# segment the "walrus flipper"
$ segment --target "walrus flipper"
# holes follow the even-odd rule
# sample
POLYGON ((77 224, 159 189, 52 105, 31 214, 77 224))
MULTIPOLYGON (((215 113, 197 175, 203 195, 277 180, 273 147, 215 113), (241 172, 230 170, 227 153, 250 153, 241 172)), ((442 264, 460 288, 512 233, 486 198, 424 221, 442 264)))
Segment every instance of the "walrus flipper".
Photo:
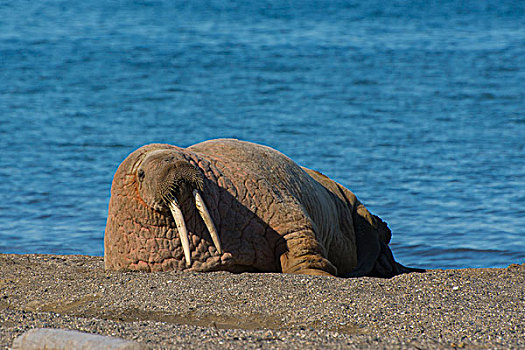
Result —
POLYGON ((382 242, 381 243, 381 252, 375 263, 373 269, 365 276, 373 277, 377 277, 388 278, 393 277, 397 275, 405 273, 418 272, 425 272, 425 270, 421 269, 406 267, 396 262, 390 249, 388 245, 382 242))
POLYGON ((388 245, 391 238, 391 232, 386 223, 378 217, 370 213, 361 203, 357 202, 354 218, 354 226, 356 233, 356 239, 358 258, 358 266, 350 273, 343 277, 360 277, 364 276, 375 277, 390 278, 400 274, 414 272, 426 272, 422 269, 412 268, 406 267, 396 262, 388 245))
MULTIPOLYGON (((379 236, 379 232, 376 220, 360 202, 356 199, 355 211, 353 215, 353 221, 356 238, 357 252, 357 267, 351 272, 342 277, 359 277, 366 276, 374 270, 376 263, 381 255, 383 250, 382 243, 383 243, 379 236)), ((389 228, 378 218, 385 227, 381 227, 384 233, 390 232, 389 228)))

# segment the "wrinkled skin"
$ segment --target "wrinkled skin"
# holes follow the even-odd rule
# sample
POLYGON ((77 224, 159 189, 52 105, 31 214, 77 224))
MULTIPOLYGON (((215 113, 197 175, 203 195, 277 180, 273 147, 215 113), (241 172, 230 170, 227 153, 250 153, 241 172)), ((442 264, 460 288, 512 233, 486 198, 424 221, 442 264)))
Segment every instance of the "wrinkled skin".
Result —
POLYGON ((165 271, 169 270, 253 272, 276 272, 349 277, 363 275, 386 277, 417 270, 404 267, 395 261, 388 246, 391 234, 386 224, 362 205, 352 192, 318 172, 301 167, 275 149, 251 143, 228 139, 208 141, 185 148, 162 144, 155 144, 144 146, 130 154, 120 165, 113 180, 105 238, 105 267, 109 270, 165 271), (196 201, 192 195, 196 190, 201 194, 218 233, 221 247, 212 241, 211 232, 196 209, 196 201), (181 226, 177 225, 169 203, 176 203, 182 214, 189 239, 186 255, 181 243, 181 226))

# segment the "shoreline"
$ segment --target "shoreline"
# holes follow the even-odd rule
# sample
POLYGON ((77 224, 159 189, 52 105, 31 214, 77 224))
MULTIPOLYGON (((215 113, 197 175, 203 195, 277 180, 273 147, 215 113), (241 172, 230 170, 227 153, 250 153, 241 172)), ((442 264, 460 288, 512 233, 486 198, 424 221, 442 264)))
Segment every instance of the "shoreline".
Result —
POLYGON ((235 274, 224 272, 202 273, 180 272, 147 273, 133 272, 104 272, 102 257, 70 255, 25 254, 0 254, 0 348, 10 348, 14 338, 33 328, 60 328, 124 338, 158 349, 193 348, 314 348, 325 347, 348 348, 517 348, 525 345, 525 265, 513 264, 506 268, 475 268, 438 270, 402 275, 387 279, 365 277, 350 279, 298 275, 249 273, 235 274))

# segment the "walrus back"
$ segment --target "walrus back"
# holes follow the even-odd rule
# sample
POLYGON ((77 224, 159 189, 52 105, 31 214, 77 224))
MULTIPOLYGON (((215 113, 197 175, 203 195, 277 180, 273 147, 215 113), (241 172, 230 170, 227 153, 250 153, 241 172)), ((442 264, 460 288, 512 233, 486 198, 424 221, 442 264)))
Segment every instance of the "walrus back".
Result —
MULTIPOLYGON (((339 273, 347 273, 354 269, 357 263, 356 247, 351 214, 344 201, 330 192, 307 171, 292 160, 277 150, 265 146, 232 139, 209 140, 189 147, 188 150, 201 154, 210 159, 216 159, 218 164, 228 169, 231 178, 239 178, 237 172, 247 178, 255 178, 259 183, 263 182, 267 184, 268 191, 266 195, 273 197, 272 201, 281 201, 280 209, 276 212, 268 209, 260 214, 272 226, 278 225, 282 235, 286 236, 287 232, 293 232, 294 227, 304 226, 299 220, 308 220, 312 226, 318 241, 322 248, 323 254, 331 263, 335 265, 339 273), (295 211, 300 213, 296 215, 290 214, 295 211), (282 222, 276 223, 276 218, 282 222)), ((262 193, 254 193, 251 195, 259 195, 262 193)))

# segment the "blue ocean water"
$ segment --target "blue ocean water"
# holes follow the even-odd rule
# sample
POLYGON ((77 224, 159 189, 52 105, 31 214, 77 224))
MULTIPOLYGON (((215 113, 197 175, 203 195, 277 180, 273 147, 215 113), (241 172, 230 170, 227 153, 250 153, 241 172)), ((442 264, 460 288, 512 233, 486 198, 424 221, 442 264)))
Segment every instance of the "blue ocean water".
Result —
POLYGON ((392 247, 396 258, 406 265, 437 268, 496 267, 525 262, 525 2, 513 1, 282 1, 203 1, 3 0, 0 9, 0 253, 103 254, 103 237, 112 177, 119 163, 134 149, 151 142, 164 142, 184 146, 216 137, 233 137, 273 146, 301 164, 324 173, 351 188, 370 210, 385 219, 393 231, 392 247))

